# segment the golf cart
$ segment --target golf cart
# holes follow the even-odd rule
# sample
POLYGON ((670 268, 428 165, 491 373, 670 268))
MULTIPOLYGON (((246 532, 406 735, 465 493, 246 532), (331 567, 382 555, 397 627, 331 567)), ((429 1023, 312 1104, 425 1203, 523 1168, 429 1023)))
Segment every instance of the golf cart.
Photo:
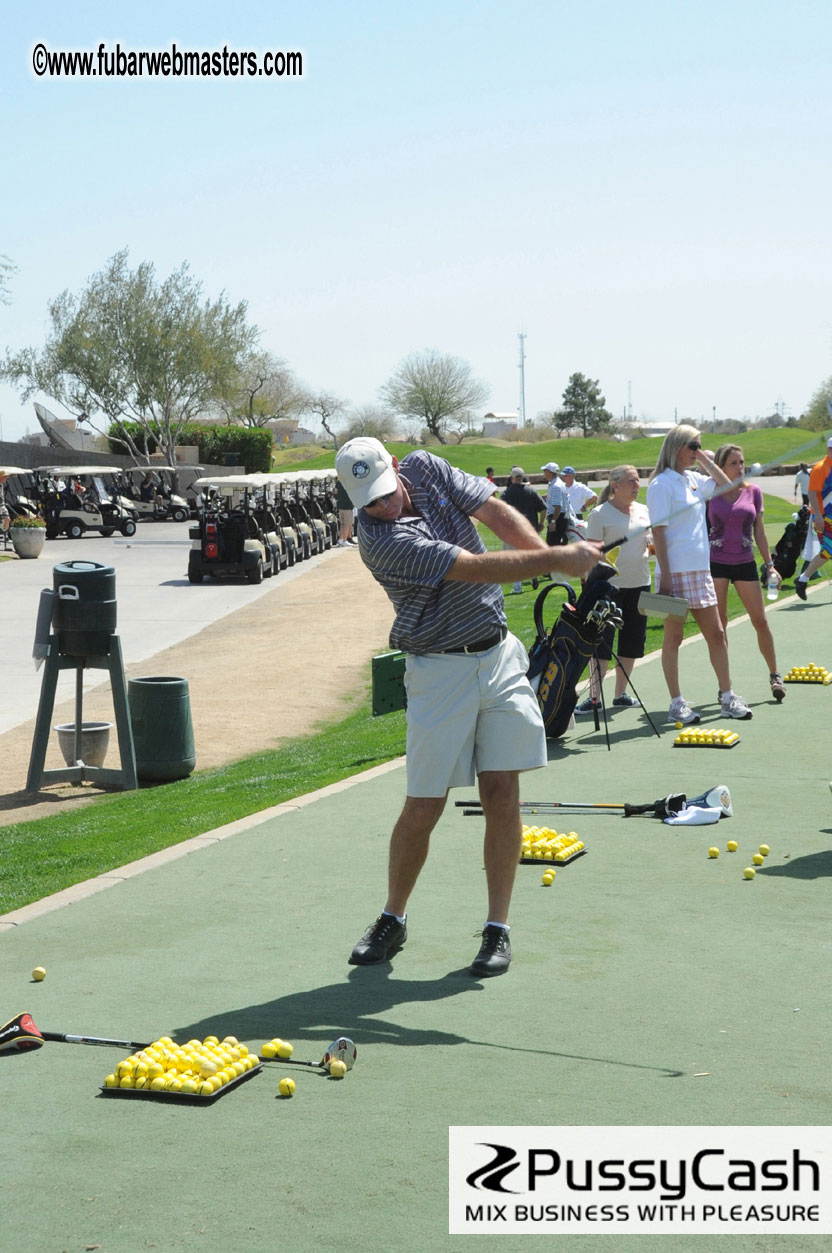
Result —
POLYGON ((270 546, 280 548, 280 567, 292 567, 299 560, 297 536, 293 529, 283 526, 277 515, 275 500, 275 486, 269 481, 272 476, 265 474, 256 476, 260 481, 255 490, 252 501, 252 512, 270 546))
POLYGON ((256 490, 265 486, 266 476, 253 474, 227 476, 214 480, 207 478, 195 480, 193 487, 201 493, 202 501, 197 524, 190 529, 192 544, 189 556, 188 577, 190 583, 201 583, 206 574, 212 577, 242 575, 249 582, 257 584, 279 571, 284 560, 279 538, 275 532, 265 533, 256 515, 253 499, 256 490))
POLYGON ((101 476, 116 474, 120 467, 91 465, 57 465, 41 468, 35 473, 41 507, 46 523, 47 538, 55 538, 63 533, 69 538, 81 538, 87 530, 96 530, 108 538, 117 530, 127 537, 135 534, 136 522, 118 500, 112 498, 101 476), (80 493, 75 490, 76 481, 82 489, 80 493))
POLYGON ((131 507, 142 520, 172 520, 185 523, 190 517, 190 505, 183 497, 173 493, 171 484, 166 476, 177 472, 175 467, 167 465, 149 464, 122 469, 118 484, 120 495, 127 498, 131 507))
POLYGON ((273 509, 282 533, 287 540, 292 539, 294 543, 296 561, 307 560, 311 555, 315 538, 311 525, 299 518, 295 502, 294 476, 287 473, 272 473, 267 475, 273 502, 273 509))
POLYGON ((5 502, 12 520, 19 516, 35 517, 38 513, 38 502, 33 490, 31 477, 32 471, 18 466, 8 465, 0 465, 0 473, 7 476, 5 484, 5 502))
POLYGON ((316 554, 322 553, 332 545, 331 535, 325 523, 317 514, 312 497, 312 489, 310 472, 298 471, 291 476, 290 488, 292 503, 292 511, 299 529, 306 528, 310 536, 311 551, 316 554))
POLYGON ((337 509, 335 505, 335 483, 336 475, 334 470, 301 471, 309 484, 309 509, 315 524, 322 523, 326 531, 326 548, 337 545, 339 534, 339 522, 337 509))

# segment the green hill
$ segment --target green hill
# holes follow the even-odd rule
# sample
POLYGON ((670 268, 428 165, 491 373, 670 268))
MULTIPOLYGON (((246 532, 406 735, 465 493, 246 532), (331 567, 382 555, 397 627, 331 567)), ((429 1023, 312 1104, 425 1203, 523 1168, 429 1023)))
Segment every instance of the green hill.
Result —
MULTIPOLYGON (((662 441, 661 436, 624 441, 590 438, 555 439, 538 443, 476 441, 460 444, 432 445, 429 450, 445 458, 453 465, 470 473, 484 474, 487 466, 493 466, 496 476, 507 475, 513 465, 520 464, 527 473, 537 473, 542 465, 551 460, 562 466, 570 464, 578 470, 605 469, 624 463, 647 468, 655 464, 662 441)), ((789 464, 820 459, 824 454, 825 435, 796 428, 780 428, 748 432, 738 436, 715 437, 704 431, 703 436, 706 446, 716 448, 719 442, 737 442, 743 449, 748 464, 758 461, 762 464, 782 458, 789 464), (813 445, 799 453, 793 451, 811 440, 813 445)), ((294 467, 306 469, 333 468, 334 452, 307 447, 282 448, 275 454, 275 469, 290 471, 294 467)), ((390 450, 399 460, 414 449, 415 445, 394 442, 389 444, 390 450)))

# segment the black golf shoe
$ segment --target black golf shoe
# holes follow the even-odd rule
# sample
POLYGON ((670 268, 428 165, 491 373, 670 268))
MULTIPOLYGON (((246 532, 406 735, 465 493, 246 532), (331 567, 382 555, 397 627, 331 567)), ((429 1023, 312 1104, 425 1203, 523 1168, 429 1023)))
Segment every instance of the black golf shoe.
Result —
POLYGON ((512 954, 508 930, 498 925, 486 925, 482 933, 482 945, 470 969, 471 974, 477 977, 487 977, 507 973, 511 960, 512 954))
POLYGON ((794 591, 801 600, 805 602, 807 599, 807 581, 797 578, 794 583, 794 591))
POLYGON ((389 959, 403 946, 407 937, 406 923, 400 923, 395 916, 383 913, 365 932, 363 936, 355 946, 349 958, 349 964, 359 965, 380 963, 389 959))

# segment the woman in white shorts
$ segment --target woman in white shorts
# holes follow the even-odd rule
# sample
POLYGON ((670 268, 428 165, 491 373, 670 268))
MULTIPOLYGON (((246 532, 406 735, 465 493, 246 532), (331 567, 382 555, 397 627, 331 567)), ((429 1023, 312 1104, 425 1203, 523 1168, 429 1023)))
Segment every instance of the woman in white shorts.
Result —
MULTIPOLYGON (((710 570, 710 550, 705 506, 716 488, 731 482, 709 454, 703 451, 697 428, 681 423, 665 437, 646 492, 656 556, 655 584, 657 592, 685 598, 708 646, 710 660, 718 680, 722 715, 731 718, 750 719, 753 712, 732 689, 726 637, 719 615, 717 598, 710 570), (693 469, 697 463, 707 474, 693 469)), ((678 653, 683 639, 684 618, 670 616, 665 619, 662 650, 662 668, 671 698, 668 719, 683 724, 698 723, 701 719, 680 693, 678 653)))

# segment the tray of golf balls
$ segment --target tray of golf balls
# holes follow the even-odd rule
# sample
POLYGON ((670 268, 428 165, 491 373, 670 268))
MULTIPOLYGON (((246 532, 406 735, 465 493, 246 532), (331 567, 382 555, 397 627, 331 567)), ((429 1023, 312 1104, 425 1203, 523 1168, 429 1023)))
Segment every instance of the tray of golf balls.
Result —
POLYGON ((832 682, 832 674, 824 668, 813 663, 802 667, 793 667, 783 677, 783 682, 796 683, 814 683, 828 685, 832 682))
POLYGON ((674 739, 673 743, 674 747, 701 747, 723 749, 732 748, 740 742, 740 735, 734 731, 724 728, 716 728, 708 729, 693 727, 681 731, 674 739))
POLYGON ((201 1041, 194 1039, 183 1045, 176 1044, 170 1037, 163 1037, 119 1062, 112 1073, 107 1075, 101 1087, 102 1093, 109 1096, 197 1103, 205 1103, 217 1099, 262 1070, 259 1057, 231 1035, 220 1041, 216 1036, 209 1036, 201 1041))
POLYGON ((575 830, 565 834, 558 834, 555 830, 545 827, 524 825, 522 831, 521 864, 549 864, 556 867, 573 861, 587 851, 575 830))

